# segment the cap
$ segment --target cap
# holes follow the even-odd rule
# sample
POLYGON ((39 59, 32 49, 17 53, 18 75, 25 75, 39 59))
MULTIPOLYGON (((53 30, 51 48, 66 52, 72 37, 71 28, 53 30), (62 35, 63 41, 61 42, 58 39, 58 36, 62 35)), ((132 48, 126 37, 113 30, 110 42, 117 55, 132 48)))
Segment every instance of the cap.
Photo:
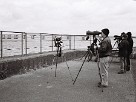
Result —
POLYGON ((109 35, 109 29, 105 28, 105 29, 100 30, 107 36, 109 35))

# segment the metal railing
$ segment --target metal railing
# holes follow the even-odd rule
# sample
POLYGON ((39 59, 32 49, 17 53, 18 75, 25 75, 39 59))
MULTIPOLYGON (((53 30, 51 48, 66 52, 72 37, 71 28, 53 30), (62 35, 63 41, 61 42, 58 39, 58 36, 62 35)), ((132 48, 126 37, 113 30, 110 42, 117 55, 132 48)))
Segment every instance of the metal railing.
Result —
MULTIPOLYGON (((87 46, 90 46, 92 42, 92 37, 89 38, 89 40, 86 40, 86 35, 75 35, 57 34, 39 33, 29 33, 23 32, 5 31, 0 31, 0 58, 9 57, 9 56, 24 55, 32 54, 36 53, 40 53, 52 51, 56 51, 56 48, 54 42, 54 38, 57 37, 61 37, 63 42, 62 44, 63 50, 70 50, 83 49, 87 49, 87 46)), ((113 46, 115 42, 114 37, 111 37, 112 44, 113 46)), ((134 46, 136 46, 136 38, 133 38, 134 42, 134 46)))
POLYGON ((57 34, 39 33, 30 33, 22 32, 4 31, 0 31, 0 43, 1 41, 0 48, 0 54, 1 58, 12 56, 20 55, 24 55, 36 53, 40 53, 52 51, 56 51, 56 48, 54 42, 54 38, 57 37, 61 37, 63 42, 62 44, 63 50, 73 50, 78 49, 85 48, 91 44, 91 39, 89 40, 85 40, 86 36, 87 35, 71 35, 57 34))

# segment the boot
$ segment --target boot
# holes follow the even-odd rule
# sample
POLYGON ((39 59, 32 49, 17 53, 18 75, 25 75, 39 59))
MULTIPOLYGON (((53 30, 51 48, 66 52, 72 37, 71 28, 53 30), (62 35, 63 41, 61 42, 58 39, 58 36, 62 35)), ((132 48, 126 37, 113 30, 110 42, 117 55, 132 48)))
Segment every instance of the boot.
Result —
POLYGON ((122 70, 118 72, 118 74, 122 74, 126 73, 122 70))
POLYGON ((130 71, 130 66, 129 64, 126 68, 126 71, 130 71))

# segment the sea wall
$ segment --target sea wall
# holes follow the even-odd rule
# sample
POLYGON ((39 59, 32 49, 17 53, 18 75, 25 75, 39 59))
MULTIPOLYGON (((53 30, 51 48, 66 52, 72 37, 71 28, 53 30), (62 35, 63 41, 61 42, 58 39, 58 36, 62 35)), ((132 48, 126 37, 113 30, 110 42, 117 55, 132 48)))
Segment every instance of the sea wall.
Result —
MULTIPOLYGON (((1 79, 5 79, 6 78, 14 75, 19 74, 25 73, 31 70, 35 70, 41 68, 51 65, 52 65, 56 63, 56 59, 55 58, 56 52, 47 52, 45 53, 39 54, 35 54, 27 56, 15 57, 10 58, 0 59, 0 77, 1 79)), ((81 57, 85 54, 85 51, 67 50, 69 51, 64 51, 62 55, 62 57, 58 57, 57 63, 58 63, 74 59, 81 57)))
MULTIPOLYGON (((22 74, 32 70, 34 70, 45 67, 52 65, 54 65, 56 63, 56 59, 55 58, 56 52, 45 52, 47 53, 37 54, 27 55, 15 57, 0 59, 0 79, 4 79, 11 76, 18 74, 22 74)), ((64 51, 63 52, 62 57, 58 57, 57 63, 59 63, 70 60, 82 57, 85 55, 86 51, 82 50, 66 50, 64 51)), ((131 57, 132 59, 136 59, 136 53, 133 53, 131 57)))

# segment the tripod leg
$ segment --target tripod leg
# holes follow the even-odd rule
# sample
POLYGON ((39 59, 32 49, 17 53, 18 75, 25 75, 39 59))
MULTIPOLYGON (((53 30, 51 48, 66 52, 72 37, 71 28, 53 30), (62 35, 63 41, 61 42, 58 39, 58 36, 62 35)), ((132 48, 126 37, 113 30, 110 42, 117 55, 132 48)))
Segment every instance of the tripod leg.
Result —
POLYGON ((55 78, 56 76, 57 64, 58 56, 56 56, 56 63, 55 74, 55 78))
POLYGON ((113 46, 112 48, 114 48, 117 43, 117 41, 116 41, 113 46))
MULTIPOLYGON (((98 61, 98 66, 100 79, 100 83, 102 83, 102 77, 100 71, 99 63, 98 61)), ((101 87, 102 89, 102 93, 103 91, 103 87, 101 87)))
POLYGON ((56 60, 56 64, 55 73, 55 78, 56 76, 56 72, 57 68, 58 56, 58 48, 57 50, 56 60))
POLYGON ((87 53, 83 62, 77 75, 73 83, 73 85, 74 85, 76 81, 81 70, 87 57, 88 55, 88 53, 87 53))
POLYGON ((55 57, 56 57, 55 55, 52 61, 52 66, 55 61, 55 57))
MULTIPOLYGON (((65 59, 65 60, 67 67, 69 71, 69 73, 71 77, 72 81, 74 81, 71 73, 69 67, 67 63, 66 58, 65 59)), ((63 57, 64 57, 64 56, 63 55, 63 57)))
POLYGON ((84 57, 89 53, 86 52, 82 58, 80 59, 81 61, 83 57, 84 57))
MULTIPOLYGON (((97 52, 97 56, 98 58, 97 62, 99 74, 100 79, 100 83, 102 83, 102 78, 100 70, 100 65, 99 67, 100 60, 98 50, 95 52, 97 52)), ((102 93, 103 91, 103 86, 102 88, 102 93)))
POLYGON ((92 60, 93 55, 92 51, 88 51, 88 62, 92 60))

